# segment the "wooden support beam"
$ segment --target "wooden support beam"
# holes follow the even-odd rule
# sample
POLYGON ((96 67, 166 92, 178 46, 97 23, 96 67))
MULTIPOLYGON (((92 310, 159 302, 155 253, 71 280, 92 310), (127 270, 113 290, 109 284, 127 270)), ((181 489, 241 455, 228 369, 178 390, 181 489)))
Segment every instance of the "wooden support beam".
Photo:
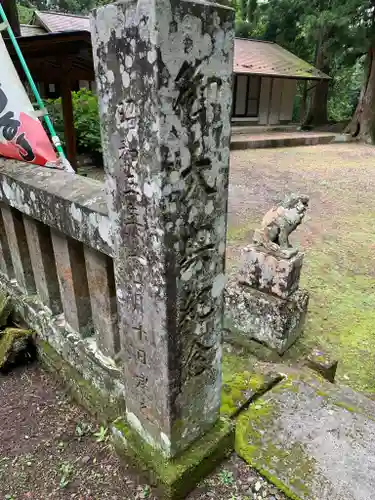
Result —
POLYGON ((76 138, 74 124, 73 105, 72 101, 71 88, 71 84, 69 78, 63 78, 61 82, 62 109, 63 113, 64 127, 64 132, 66 147, 66 154, 68 159, 75 171, 77 170, 77 161, 76 138))
POLYGON ((307 86, 308 82, 309 81, 305 80, 303 82, 303 87, 301 103, 300 110, 300 123, 303 124, 305 119, 306 112, 307 106, 307 98, 308 90, 307 86))

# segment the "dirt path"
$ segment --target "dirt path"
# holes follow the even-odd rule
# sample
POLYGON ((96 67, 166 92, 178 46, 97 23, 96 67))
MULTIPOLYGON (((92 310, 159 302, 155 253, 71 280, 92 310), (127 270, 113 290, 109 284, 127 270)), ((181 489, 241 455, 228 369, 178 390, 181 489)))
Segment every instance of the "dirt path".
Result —
MULTIPOLYGON (((35 364, 26 368, 18 369, 6 376, 0 376, 0 500, 64 500, 68 499, 83 500, 126 500, 155 499, 158 492, 143 482, 141 478, 119 461, 107 441, 107 433, 82 410, 68 399, 61 388, 35 364)), ((190 495, 188 500, 214 499, 219 500, 251 500, 255 499, 284 500, 284 496, 237 457, 233 455, 194 492, 190 495)))

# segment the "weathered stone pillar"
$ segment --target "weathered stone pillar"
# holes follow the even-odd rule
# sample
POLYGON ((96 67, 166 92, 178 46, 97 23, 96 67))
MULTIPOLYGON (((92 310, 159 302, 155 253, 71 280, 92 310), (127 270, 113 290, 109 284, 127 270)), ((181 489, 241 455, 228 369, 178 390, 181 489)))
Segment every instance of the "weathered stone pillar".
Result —
POLYGON ((92 27, 94 57, 101 116, 103 147, 115 250, 115 270, 126 387, 127 420, 144 439, 170 457, 176 455, 212 426, 219 417, 221 382, 221 345, 228 182, 234 13, 231 9, 211 3, 174 0, 129 0, 97 9, 93 14, 92 27))

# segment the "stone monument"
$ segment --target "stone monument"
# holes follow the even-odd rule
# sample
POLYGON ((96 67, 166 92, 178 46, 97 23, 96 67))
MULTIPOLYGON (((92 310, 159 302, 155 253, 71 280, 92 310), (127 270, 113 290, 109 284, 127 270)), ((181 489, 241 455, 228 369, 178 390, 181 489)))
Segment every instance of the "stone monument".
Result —
POLYGON ((252 245, 245 248, 242 268, 235 280, 229 283, 226 290, 226 326, 231 330, 247 338, 257 340, 276 350, 280 354, 284 353, 302 332, 308 303, 308 293, 298 288, 304 254, 290 244, 289 236, 301 223, 305 215, 309 200, 307 196, 299 195, 290 195, 282 203, 268 211, 264 217, 260 228, 255 230, 252 245))
MULTIPOLYGON (((227 7, 204 1, 156 0, 127 0, 95 10, 92 19, 93 48, 100 108, 104 162, 114 249, 114 266, 117 294, 121 348, 119 355, 123 365, 126 396, 126 425, 117 427, 119 438, 139 455, 141 448, 151 450, 145 462, 161 462, 191 453, 195 440, 209 436, 210 443, 198 441, 199 454, 208 457, 213 449, 212 443, 218 443, 232 430, 219 416, 221 397, 221 344, 225 282, 225 260, 234 31, 234 11, 227 7), (151 458, 157 450, 164 459, 151 458)), ((190 456, 184 461, 192 480, 192 460, 190 456)), ((177 471, 180 475, 184 470, 180 464, 177 471)), ((166 473, 169 482, 172 473, 166 473)))

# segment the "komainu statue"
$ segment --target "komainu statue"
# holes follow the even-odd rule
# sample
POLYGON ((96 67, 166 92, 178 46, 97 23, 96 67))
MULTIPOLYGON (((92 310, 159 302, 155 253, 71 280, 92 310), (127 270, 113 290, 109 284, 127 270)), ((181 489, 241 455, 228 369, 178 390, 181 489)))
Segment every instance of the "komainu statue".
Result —
POLYGON ((269 251, 274 254, 286 258, 290 258, 298 253, 298 249, 292 247, 289 241, 289 236, 301 223, 305 215, 308 206, 309 200, 308 196, 291 194, 283 202, 269 210, 264 217, 260 228, 255 230, 253 238, 253 243, 259 247, 269 251))

